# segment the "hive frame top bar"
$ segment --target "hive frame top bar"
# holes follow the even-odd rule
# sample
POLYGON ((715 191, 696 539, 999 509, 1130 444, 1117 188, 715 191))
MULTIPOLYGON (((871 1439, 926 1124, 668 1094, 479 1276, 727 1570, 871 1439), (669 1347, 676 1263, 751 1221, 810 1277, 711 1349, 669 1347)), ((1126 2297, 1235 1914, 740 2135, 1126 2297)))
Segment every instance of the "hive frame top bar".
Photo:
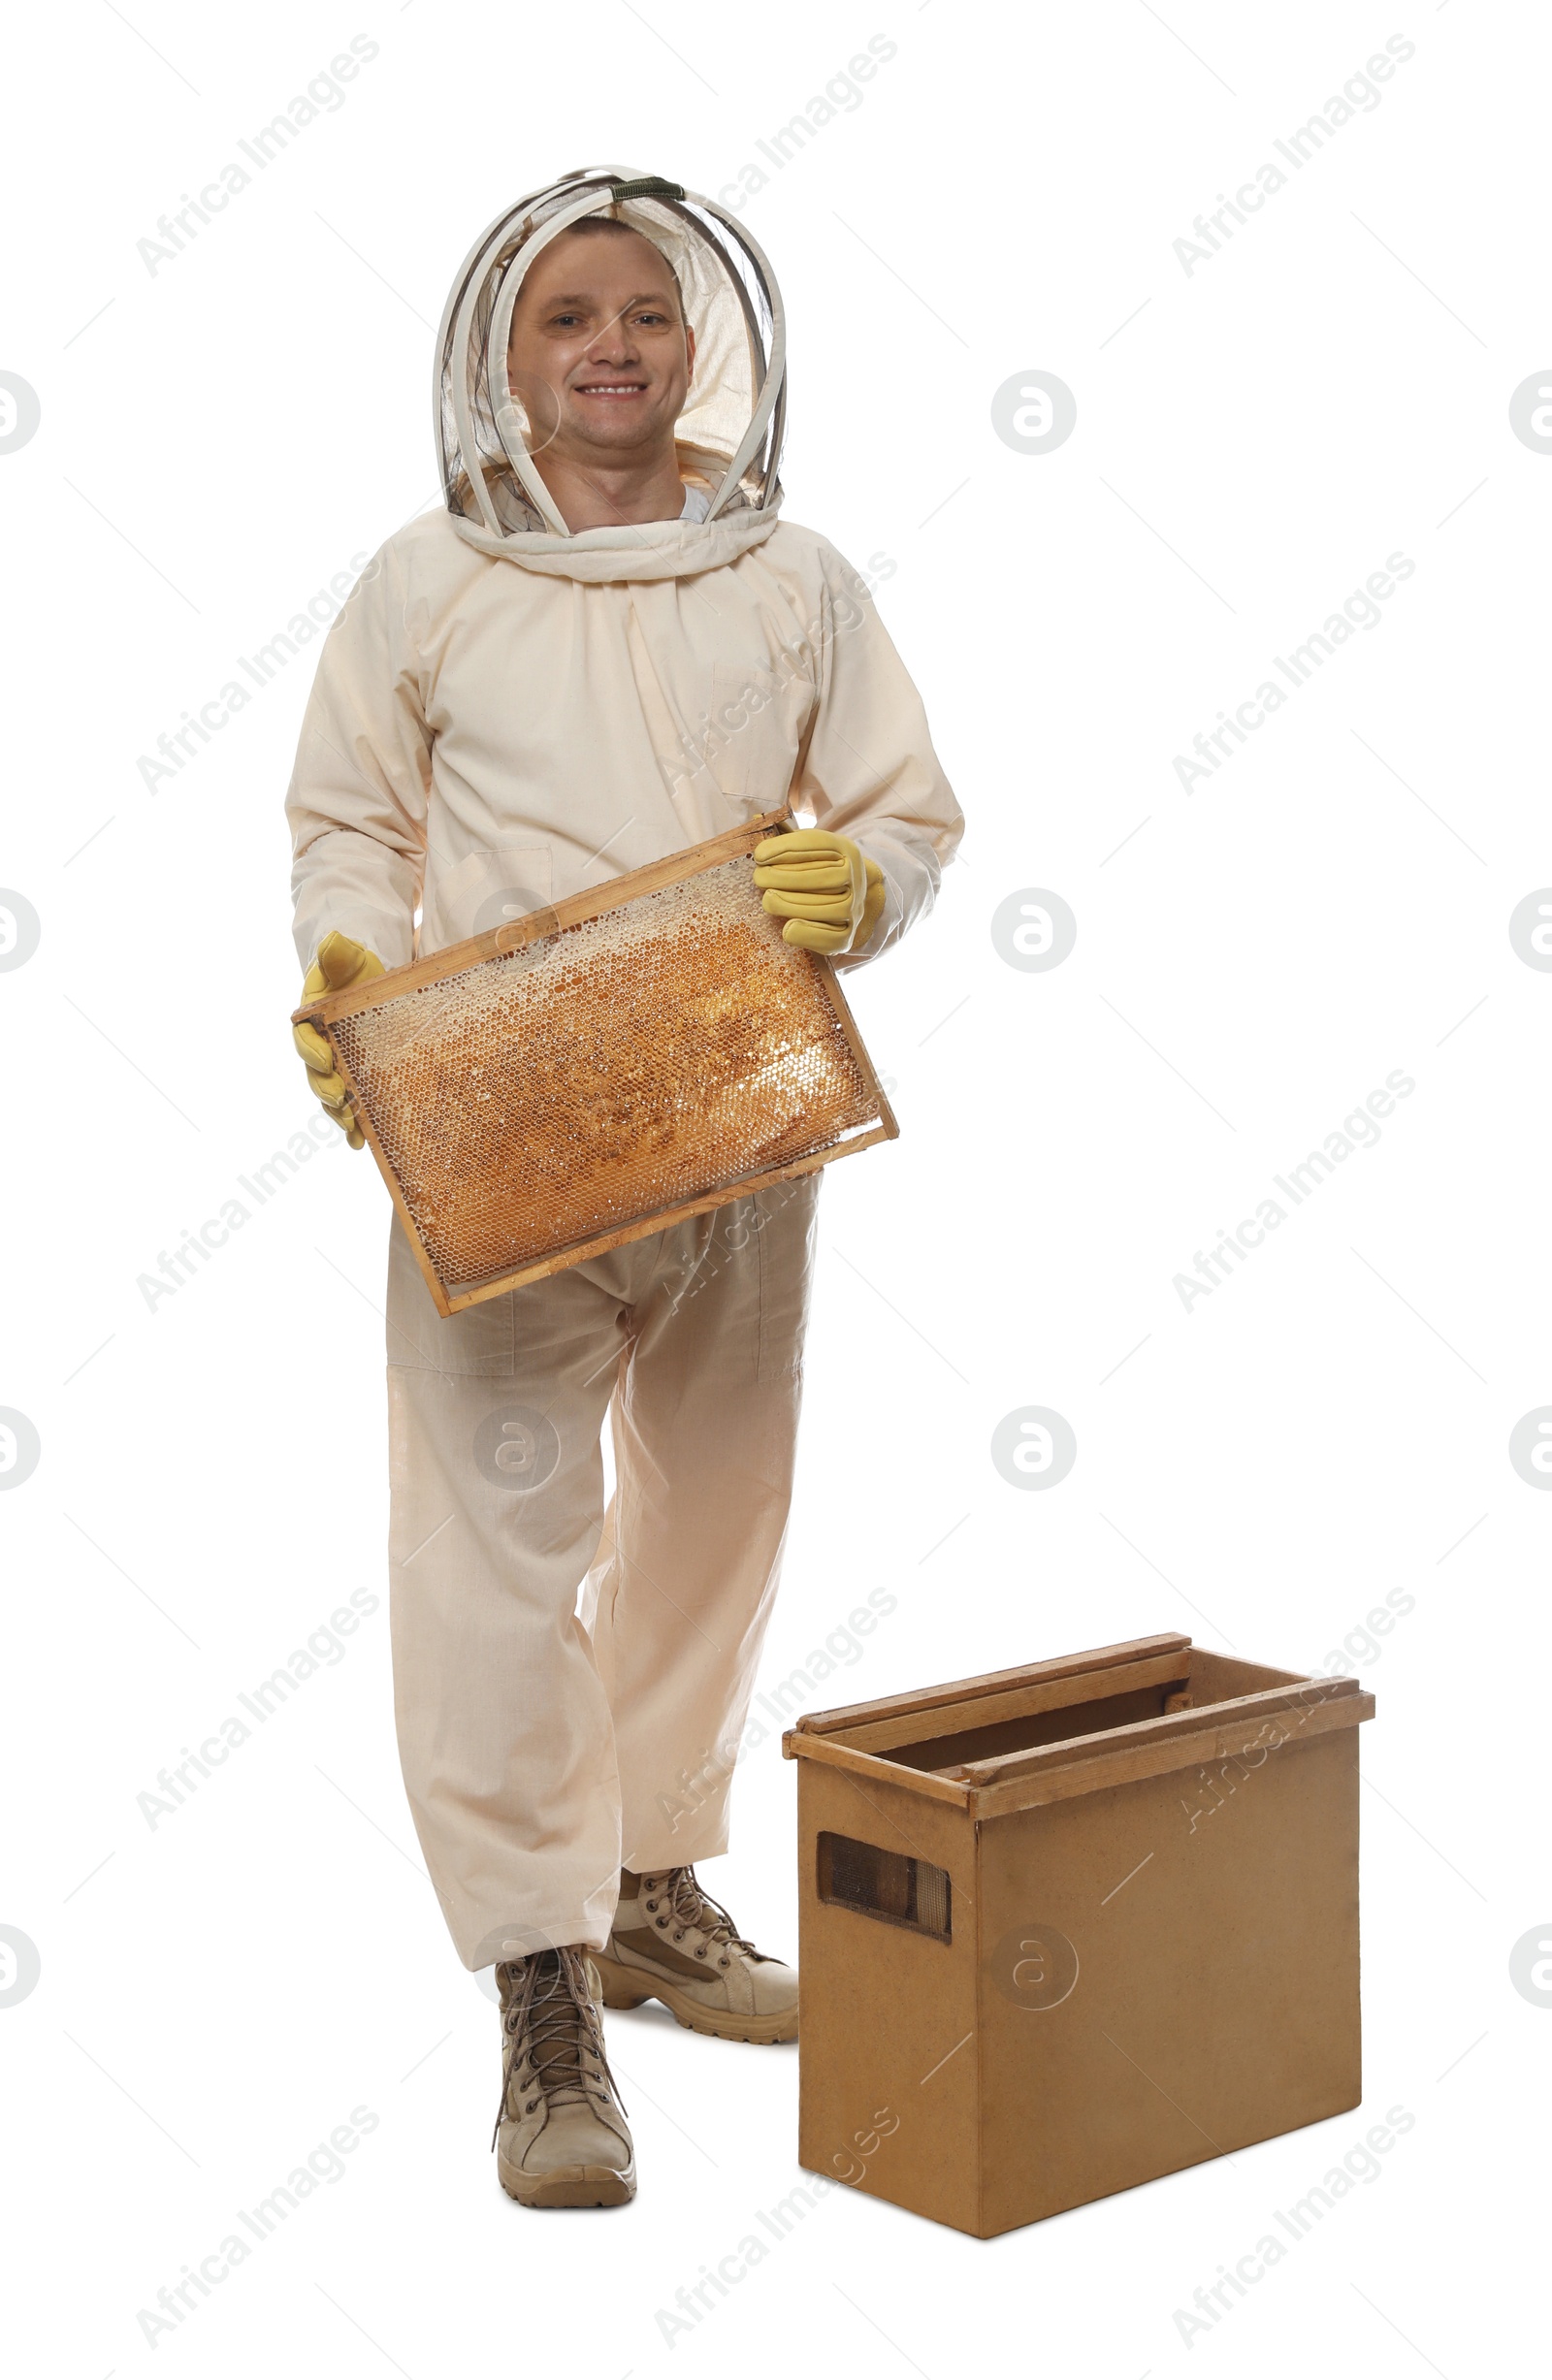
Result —
POLYGON ((1156 1656, 1188 1653, 1192 1639, 1180 1632, 1165 1632, 1031 1664, 1021 1665, 876 1701, 802 1715, 795 1721, 793 1733, 826 1735, 863 1721, 919 1713, 924 1716, 936 1709, 1001 1693, 1006 1689, 1046 1680, 1056 1680, 1119 1666, 1156 1656))
POLYGON ((324 1025, 359 1014, 492 959, 506 956, 532 943, 598 917, 632 900, 682 882, 725 862, 750 854, 768 834, 790 828, 790 814, 785 804, 721 835, 614 878, 550 907, 542 907, 356 986, 315 998, 294 1011, 292 1022, 324 1025))

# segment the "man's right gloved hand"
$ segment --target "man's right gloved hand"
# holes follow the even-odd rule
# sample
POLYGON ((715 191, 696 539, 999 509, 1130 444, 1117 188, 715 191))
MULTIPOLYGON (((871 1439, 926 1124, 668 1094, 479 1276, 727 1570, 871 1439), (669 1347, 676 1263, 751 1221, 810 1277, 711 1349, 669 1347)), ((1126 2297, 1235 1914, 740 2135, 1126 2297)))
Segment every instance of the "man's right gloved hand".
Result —
MULTIPOLYGON (((383 964, 369 948, 333 930, 319 944, 316 959, 306 975, 303 989, 304 1001, 369 981, 386 972, 383 964)), ((360 1149, 365 1140, 352 1108, 344 1080, 337 1071, 328 1042, 313 1026, 306 1023, 293 1027, 294 1044, 307 1069, 309 1086, 346 1135, 349 1146, 360 1149)))
POLYGON ((763 839, 753 852, 756 884, 767 914, 784 918, 783 939, 789 944, 828 957, 861 949, 872 937, 888 901, 883 870, 849 838, 824 829, 799 828, 763 839))

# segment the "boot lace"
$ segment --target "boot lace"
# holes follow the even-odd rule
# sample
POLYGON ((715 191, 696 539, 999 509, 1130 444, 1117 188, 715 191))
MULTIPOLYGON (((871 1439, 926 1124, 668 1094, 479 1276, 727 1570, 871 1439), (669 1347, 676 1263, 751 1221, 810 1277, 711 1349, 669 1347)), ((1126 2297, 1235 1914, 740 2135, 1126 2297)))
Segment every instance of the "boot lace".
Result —
POLYGON ((606 2108, 611 2103, 627 2112, 607 2060, 601 2029, 588 1985, 583 1952, 566 1946, 498 1966, 505 2041, 501 2094, 492 2135, 493 2149, 502 2121, 521 2112, 533 2112, 542 2098, 549 2107, 594 2100, 606 2108), (526 2060, 531 2072, 516 2106, 513 2102, 513 2083, 526 2060))
POLYGON ((694 1928, 706 1934, 712 1946, 758 1957, 755 1944, 738 1933, 729 1913, 701 1887, 691 1865, 642 1878, 642 1891, 651 1890, 655 1896, 666 1898, 668 1909, 679 1928, 694 1928))

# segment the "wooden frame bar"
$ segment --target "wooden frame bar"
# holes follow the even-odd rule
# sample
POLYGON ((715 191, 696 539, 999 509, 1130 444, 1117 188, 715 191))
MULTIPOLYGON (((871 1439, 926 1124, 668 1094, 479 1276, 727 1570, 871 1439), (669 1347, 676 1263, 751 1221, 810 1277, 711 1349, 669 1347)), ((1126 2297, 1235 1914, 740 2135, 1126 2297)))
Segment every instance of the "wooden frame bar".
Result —
MULTIPOLYGON (((1081 1705, 1095 1698, 1097 1688, 1108 1696, 1157 1685, 1183 1684, 1187 1676, 1187 1654, 1182 1650, 1099 1671, 1082 1671, 1064 1677, 1031 1680, 1001 1691, 959 1702, 935 1705, 930 1715, 907 1710, 847 1730, 843 1741, 853 1750, 880 1753, 930 1738, 1081 1705), (922 1724, 928 1715, 932 1724, 922 1724)), ((949 1774, 941 1767, 932 1773, 949 1774)))
POLYGON ((1022 1755, 1010 1755, 968 1766, 962 1780, 969 1787, 971 1814, 980 1820, 1209 1763, 1274 1752, 1345 1726, 1355 1726, 1374 1715, 1374 1698, 1353 1678, 1311 1681, 1320 1690, 1305 1703, 1281 1689, 1170 1715, 1088 1738, 1077 1738, 1022 1755))
MULTIPOLYGON (((1039 1662, 982 1674, 935 1688, 902 1693, 861 1705, 844 1706, 799 1717, 792 1733, 831 1736, 860 1723, 869 1726, 894 1714, 920 1716, 1047 1682, 1076 1678, 1154 1656, 1189 1653, 1192 1644, 1188 1634, 1166 1632, 1039 1662)), ((916 1727, 914 1735, 933 1732, 916 1727)), ((901 1734, 893 1742, 913 1740, 901 1734)))

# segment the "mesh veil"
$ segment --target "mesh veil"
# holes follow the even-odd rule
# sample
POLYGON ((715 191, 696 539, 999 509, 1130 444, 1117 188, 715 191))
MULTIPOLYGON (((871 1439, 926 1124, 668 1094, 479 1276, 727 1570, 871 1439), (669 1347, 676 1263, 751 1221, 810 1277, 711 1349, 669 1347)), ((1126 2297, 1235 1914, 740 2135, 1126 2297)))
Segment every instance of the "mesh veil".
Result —
POLYGON ((785 405, 785 325, 780 294, 762 252, 740 224, 709 200, 616 167, 582 170, 520 200, 489 226, 466 260, 448 299, 437 340, 433 417, 447 507, 501 536, 566 529, 528 453, 530 428, 520 402, 508 403, 504 373, 505 326, 526 270, 558 224, 589 214, 614 214, 658 246, 675 273, 695 343, 695 373, 676 431, 683 469, 708 484, 712 517, 736 508, 777 509, 781 497, 778 469, 785 405))

